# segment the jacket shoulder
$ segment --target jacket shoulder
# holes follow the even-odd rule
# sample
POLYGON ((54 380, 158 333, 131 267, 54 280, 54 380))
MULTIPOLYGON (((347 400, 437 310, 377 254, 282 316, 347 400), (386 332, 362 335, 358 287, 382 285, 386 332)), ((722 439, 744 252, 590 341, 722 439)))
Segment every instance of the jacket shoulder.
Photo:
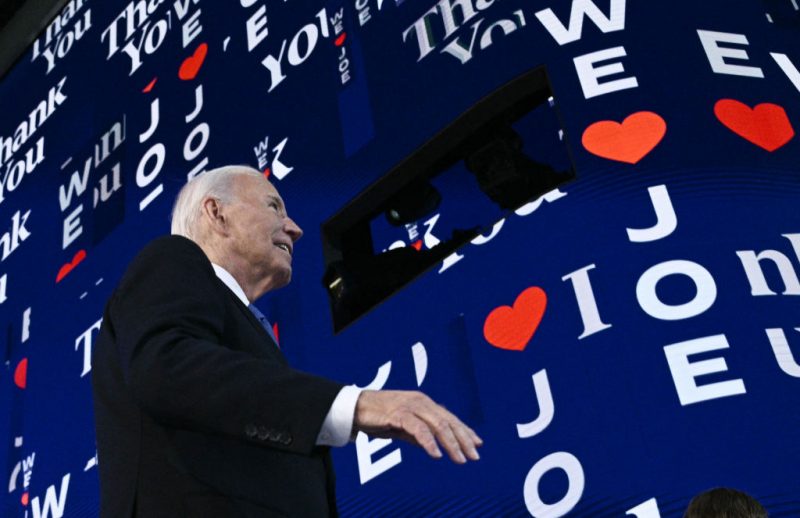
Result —
POLYGON ((134 258, 129 264, 117 287, 117 293, 135 289, 137 285, 143 282, 149 284, 154 283, 172 285, 184 285, 203 278, 212 279, 216 277, 210 261, 200 247, 190 239, 181 236, 170 235, 157 238, 146 245, 134 258))
POLYGON ((198 244, 191 240, 181 236, 170 235, 157 238, 146 245, 135 257, 129 265, 129 271, 137 267, 148 266, 154 264, 158 264, 160 268, 185 267, 203 268, 213 275, 213 268, 210 261, 198 244))
POLYGON ((210 263, 207 259, 204 252, 197 243, 185 237, 176 235, 165 235, 157 238, 150 242, 138 253, 133 262, 142 259, 147 259, 155 257, 162 259, 167 259, 176 255, 185 258, 193 257, 204 258, 210 263))

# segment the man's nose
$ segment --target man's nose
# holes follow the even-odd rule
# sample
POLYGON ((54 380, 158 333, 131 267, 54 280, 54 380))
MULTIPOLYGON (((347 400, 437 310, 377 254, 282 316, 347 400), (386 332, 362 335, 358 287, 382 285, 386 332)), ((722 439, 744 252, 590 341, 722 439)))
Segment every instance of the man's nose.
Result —
POLYGON ((303 234, 302 230, 292 219, 287 216, 285 219, 285 225, 284 229, 288 235, 289 235, 293 242, 295 242, 301 238, 303 234))

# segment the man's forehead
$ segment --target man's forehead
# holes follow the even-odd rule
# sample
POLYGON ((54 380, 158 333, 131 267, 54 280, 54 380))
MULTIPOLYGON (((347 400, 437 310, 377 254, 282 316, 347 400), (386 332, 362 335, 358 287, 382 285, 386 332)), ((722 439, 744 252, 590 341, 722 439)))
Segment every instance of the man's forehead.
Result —
POLYGON ((264 176, 259 174, 258 176, 254 174, 235 174, 233 180, 236 185, 244 189, 251 189, 256 188, 263 189, 267 189, 271 192, 276 192, 275 188, 269 180, 264 176))
POLYGON ((284 203, 283 202, 282 198, 277 190, 277 189, 269 180, 264 177, 264 180, 267 186, 267 190, 270 196, 275 198, 281 202, 282 205, 284 203))
POLYGON ((237 186, 242 194, 246 194, 255 195, 259 197, 266 197, 278 199, 283 205, 283 201, 275 186, 263 175, 258 176, 252 175, 238 175, 237 181, 237 186))
POLYGON ((267 179, 265 177, 261 177, 263 178, 269 192, 277 197, 280 197, 276 187, 267 179))

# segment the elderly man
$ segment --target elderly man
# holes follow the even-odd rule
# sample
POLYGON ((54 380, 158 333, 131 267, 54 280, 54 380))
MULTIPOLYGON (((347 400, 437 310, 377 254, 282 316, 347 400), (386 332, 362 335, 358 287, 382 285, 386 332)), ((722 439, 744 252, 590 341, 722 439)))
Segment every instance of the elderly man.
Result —
POLYGON ((251 303, 265 293, 286 285, 291 279, 293 246, 303 232, 289 216, 276 188, 256 170, 233 166, 209 171, 185 185, 175 202, 171 235, 153 241, 134 259, 107 305, 93 360, 93 381, 101 496, 101 517, 215 517, 319 516, 336 515, 333 473, 327 446, 343 446, 356 431, 404 439, 420 446, 434 459, 442 456, 440 445, 456 464, 477 459, 481 439, 452 414, 419 392, 361 390, 289 368, 264 318, 251 303))

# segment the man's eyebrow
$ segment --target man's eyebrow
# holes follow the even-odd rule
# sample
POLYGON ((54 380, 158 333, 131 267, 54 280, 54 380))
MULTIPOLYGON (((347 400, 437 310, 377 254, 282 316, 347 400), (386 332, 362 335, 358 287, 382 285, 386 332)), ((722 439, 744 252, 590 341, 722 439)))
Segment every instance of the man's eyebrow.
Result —
POLYGON ((273 194, 269 194, 268 197, 271 201, 273 201, 277 202, 280 207, 284 209, 284 204, 282 199, 278 196, 273 194))

